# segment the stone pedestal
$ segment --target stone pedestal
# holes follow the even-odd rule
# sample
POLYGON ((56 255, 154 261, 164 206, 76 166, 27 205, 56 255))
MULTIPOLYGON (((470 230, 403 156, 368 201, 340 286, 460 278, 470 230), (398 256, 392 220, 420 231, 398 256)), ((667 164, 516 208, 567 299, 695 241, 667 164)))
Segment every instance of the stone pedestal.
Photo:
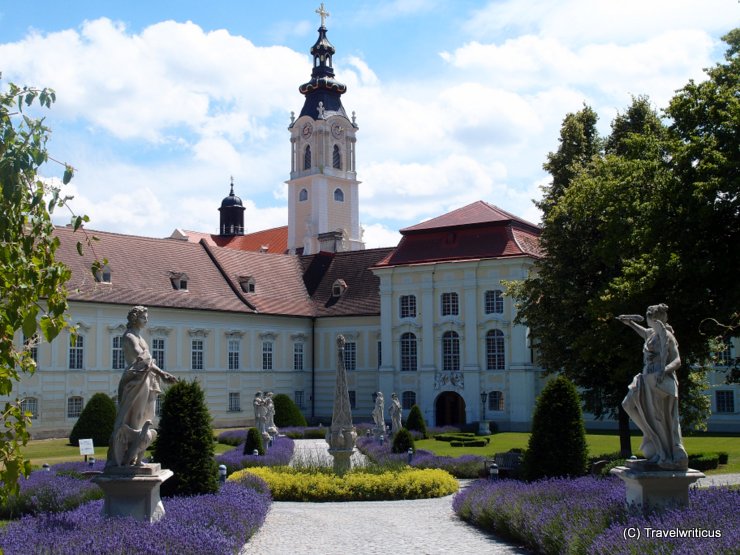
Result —
POLYGON ((148 522, 156 522, 164 516, 165 512, 160 496, 160 487, 163 482, 173 476, 173 472, 167 469, 162 470, 159 464, 150 464, 139 467, 115 467, 109 468, 92 480, 105 492, 103 514, 110 517, 123 516, 129 516, 148 522))
POLYGON ((479 428, 477 432, 478 437, 479 436, 486 436, 491 435, 490 427, 489 425, 489 421, 487 420, 483 420, 479 422, 479 428))
POLYGON ((333 458, 333 471, 338 476, 342 476, 348 472, 351 468, 351 459, 354 449, 329 449, 328 452, 333 458))
POLYGON ((609 471, 624 481, 626 485, 626 502, 641 507, 645 510, 652 509, 660 509, 670 505, 676 505, 683 506, 688 505, 688 494, 690 485, 706 476, 701 472, 693 469, 683 470, 665 470, 653 469, 640 461, 628 461, 627 466, 620 466, 609 471))

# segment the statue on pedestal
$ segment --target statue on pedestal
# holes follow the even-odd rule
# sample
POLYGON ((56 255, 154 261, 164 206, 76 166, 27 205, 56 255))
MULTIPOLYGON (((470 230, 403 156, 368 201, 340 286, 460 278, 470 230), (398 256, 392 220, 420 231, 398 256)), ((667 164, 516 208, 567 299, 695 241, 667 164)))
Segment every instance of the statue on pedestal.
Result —
POLYGON ((678 382, 675 374, 681 363, 677 342, 673 334, 673 329, 667 323, 667 305, 660 304, 648 307, 646 316, 647 328, 637 324, 644 319, 638 315, 621 315, 616 318, 632 329, 644 339, 642 372, 635 376, 622 403, 623 408, 643 433, 643 440, 640 449, 645 456, 649 465, 655 465, 662 470, 688 470, 688 456, 683 446, 678 411, 678 382))
POLYGON ((391 417, 391 432, 393 436, 401 429, 402 425, 402 407, 400 402, 396 393, 394 392, 391 397, 391 404, 389 408, 389 412, 391 417))
POLYGON ((274 402, 272 398, 274 393, 270 392, 267 392, 264 397, 265 415, 265 429, 267 433, 271 436, 277 436, 278 430, 274 422, 275 410, 274 402))
POLYGON ((155 411, 157 396, 162 392, 160 380, 170 383, 177 382, 176 377, 160 369, 152 357, 147 344, 141 334, 148 321, 147 307, 135 306, 128 313, 128 324, 122 338, 122 346, 126 367, 119 383, 117 414, 109 445, 106 467, 141 466, 143 453, 156 437, 156 432, 152 427, 155 411))
POLYGON ((371 415, 375 424, 376 431, 382 434, 385 430, 384 409, 384 398, 382 392, 377 392, 375 399, 375 405, 371 415))

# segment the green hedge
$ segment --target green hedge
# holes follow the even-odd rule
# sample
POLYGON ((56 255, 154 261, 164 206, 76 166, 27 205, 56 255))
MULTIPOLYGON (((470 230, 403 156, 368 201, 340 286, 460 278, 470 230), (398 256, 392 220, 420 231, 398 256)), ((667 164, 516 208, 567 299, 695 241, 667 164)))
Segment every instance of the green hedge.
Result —
POLYGON ((719 453, 697 453, 689 456, 689 467, 700 471, 716 469, 719 465, 720 455, 719 453))

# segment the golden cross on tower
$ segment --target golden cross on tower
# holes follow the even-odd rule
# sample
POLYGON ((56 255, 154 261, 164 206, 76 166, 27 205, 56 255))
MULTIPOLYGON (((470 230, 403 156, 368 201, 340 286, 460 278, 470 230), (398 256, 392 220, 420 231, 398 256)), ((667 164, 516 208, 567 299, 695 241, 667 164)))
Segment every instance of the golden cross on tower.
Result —
POLYGON ((325 18, 330 16, 330 13, 325 10, 324 7, 324 3, 322 2, 319 8, 315 10, 315 13, 319 14, 321 18, 321 27, 325 27, 325 18))

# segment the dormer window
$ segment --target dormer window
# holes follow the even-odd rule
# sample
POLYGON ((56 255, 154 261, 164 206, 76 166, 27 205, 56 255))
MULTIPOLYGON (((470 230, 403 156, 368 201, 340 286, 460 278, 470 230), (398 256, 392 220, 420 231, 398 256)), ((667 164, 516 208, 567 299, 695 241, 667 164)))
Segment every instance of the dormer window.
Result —
POLYGON ((255 293, 255 279, 250 276, 240 276, 239 279, 239 284, 242 291, 246 293, 255 293))
POLYGON ((348 287, 346 283, 343 279, 337 279, 332 286, 332 297, 338 298, 342 296, 348 287))
POLYGON ((110 268, 107 264, 96 270, 95 270, 94 274, 96 282, 101 283, 111 283, 111 272, 110 268))
POLYGON ((170 278, 171 284, 174 290, 179 290, 188 291, 188 276, 184 273, 174 272, 170 272, 170 278))

